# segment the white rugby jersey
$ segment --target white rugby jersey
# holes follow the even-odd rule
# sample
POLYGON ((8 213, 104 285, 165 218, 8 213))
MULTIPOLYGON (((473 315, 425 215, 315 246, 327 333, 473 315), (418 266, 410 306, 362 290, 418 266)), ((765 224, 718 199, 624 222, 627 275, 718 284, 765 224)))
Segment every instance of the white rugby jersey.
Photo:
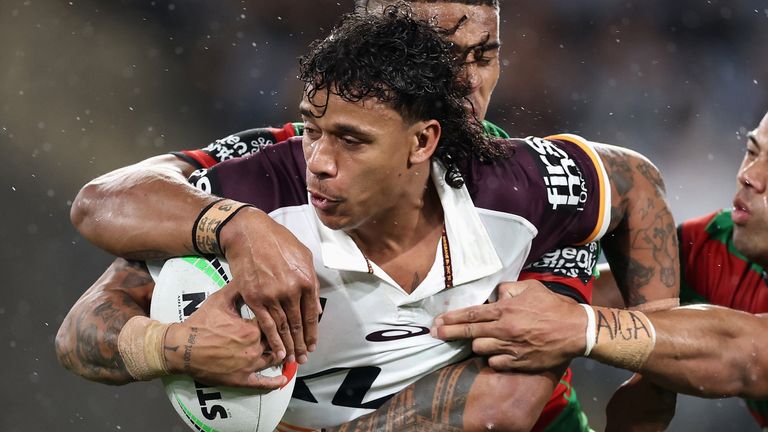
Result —
MULTIPOLYGON (((443 207, 453 275, 453 287, 445 289, 442 240, 436 249, 434 263, 425 280, 409 295, 373 262, 369 273, 368 261, 347 234, 323 226, 308 201, 301 139, 290 139, 243 158, 226 161, 209 170, 197 171, 190 180, 200 188, 221 196, 256 205, 289 230, 313 252, 323 308, 316 351, 308 355, 308 362, 300 366, 293 398, 279 428, 285 431, 334 426, 371 412, 398 391, 431 372, 465 358, 472 351, 468 341, 444 342, 428 335, 434 318, 445 311, 483 303, 494 296, 497 283, 517 280, 522 269, 552 248, 591 242, 601 237, 609 223, 610 190, 602 164, 589 143, 578 137, 564 135, 543 139, 510 140, 506 157, 494 163, 468 162, 465 187, 453 189, 444 182, 445 170, 439 162, 433 162, 432 176, 443 207)), ((584 299, 585 293, 575 292, 573 297, 584 299)))

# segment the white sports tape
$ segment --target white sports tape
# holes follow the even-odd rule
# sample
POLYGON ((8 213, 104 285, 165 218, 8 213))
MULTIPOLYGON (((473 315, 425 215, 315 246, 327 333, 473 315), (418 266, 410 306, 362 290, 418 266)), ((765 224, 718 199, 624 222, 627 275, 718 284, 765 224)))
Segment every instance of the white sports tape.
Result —
POLYGON ((585 309, 587 316, 586 339, 586 346, 584 356, 589 356, 596 342, 596 315, 594 309, 590 306, 586 304, 580 303, 581 306, 585 309))

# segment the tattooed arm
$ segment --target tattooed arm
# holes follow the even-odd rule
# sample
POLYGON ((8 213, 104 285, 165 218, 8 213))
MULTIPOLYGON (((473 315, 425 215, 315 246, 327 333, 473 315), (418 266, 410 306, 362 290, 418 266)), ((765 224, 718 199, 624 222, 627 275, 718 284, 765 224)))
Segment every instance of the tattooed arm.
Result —
MULTIPOLYGON (((138 315, 147 316, 155 284, 143 263, 118 258, 98 280, 88 289, 67 314, 58 332, 55 343, 58 359, 63 366, 79 376, 99 382, 118 385, 133 382, 133 378, 127 370, 118 350, 118 337, 127 320, 138 315)), ((259 325, 242 319, 235 305, 239 295, 234 286, 230 284, 210 296, 191 317, 182 323, 172 325, 166 334, 164 355, 171 373, 185 373, 206 384, 273 389, 283 384, 283 377, 264 377, 255 372, 275 362, 275 355, 265 350, 259 325)))
MULTIPOLYGON (((601 242, 612 271, 603 273, 595 285, 595 305, 611 300, 606 306, 617 306, 651 310, 671 307, 670 299, 676 299, 679 295, 679 261, 675 224, 665 198, 665 187, 659 171, 653 164, 640 154, 624 148, 607 145, 596 145, 597 149, 605 166, 612 186, 610 232, 604 236, 601 242), (616 288, 622 296, 616 295, 616 288)), ((607 408, 607 431, 639 431, 664 429, 674 415, 676 400, 675 394, 662 389, 649 380, 637 375, 617 389, 607 408)))
POLYGON ((452 432, 497 430, 502 431, 527 431, 531 429, 564 369, 559 367, 556 372, 539 375, 527 375, 508 372, 497 372, 490 368, 484 359, 475 357, 460 363, 443 368, 425 377, 396 394, 375 412, 359 418, 338 427, 322 429, 327 432, 346 432, 392 430, 407 430, 452 432))
POLYGON ((132 317, 138 315, 148 315, 150 299, 154 284, 151 277, 142 263, 117 258, 107 270, 79 299, 67 315, 62 323, 55 340, 56 352, 60 363, 69 370, 87 379, 110 384, 123 384, 134 381, 126 369, 117 347, 117 338, 124 324, 132 317))
MULTIPOLYGON (((768 314, 754 314, 711 305, 694 305, 653 312, 646 315, 656 331, 655 343, 649 357, 638 367, 636 363, 632 368, 668 389, 697 396, 717 398, 735 396, 760 399, 768 398, 768 345, 763 342, 768 331, 768 314)), ((519 357, 514 366, 524 370, 534 370, 559 363, 570 358, 584 355, 586 346, 585 331, 588 319, 583 308, 551 292, 543 285, 527 281, 510 284, 524 287, 505 301, 509 311, 506 325, 519 357), (560 347, 557 351, 539 349, 551 343, 560 347)), ((615 343, 614 349, 597 351, 593 348, 589 357, 616 367, 628 367, 628 354, 646 350, 647 345, 638 345, 636 341, 649 333, 642 331, 634 331, 625 325, 627 317, 637 313, 620 309, 596 308, 597 345, 603 342, 615 343)), ((494 315, 492 310, 476 306, 460 312, 481 321, 485 315, 494 315)), ((472 332, 481 332, 483 327, 475 327, 472 332)), ((632 413, 638 406, 632 406, 627 412, 632 413)))
POLYGON ((665 187, 657 168, 640 154, 624 148, 602 144, 596 146, 605 166, 612 186, 610 232, 604 236, 601 242, 618 287, 627 306, 634 307, 653 301, 679 297, 679 265, 675 225, 665 197, 665 187))

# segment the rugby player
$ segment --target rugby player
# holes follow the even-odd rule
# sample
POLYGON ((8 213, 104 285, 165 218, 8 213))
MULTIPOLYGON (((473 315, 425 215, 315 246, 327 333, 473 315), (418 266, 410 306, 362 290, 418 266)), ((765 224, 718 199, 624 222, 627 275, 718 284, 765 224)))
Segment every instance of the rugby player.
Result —
MULTIPOLYGON (((121 232, 97 231, 91 239, 111 250, 130 257, 147 257, 146 252, 137 255, 136 250, 161 250, 163 254, 190 253, 190 246, 170 252, 163 246, 138 246, 129 243, 147 233, 147 214, 156 213, 142 211, 140 206, 128 205, 132 196, 146 196, 146 191, 151 189, 157 204, 171 212, 160 220, 167 224, 155 238, 159 240, 167 230, 182 226, 176 218, 181 215, 182 206, 168 206, 171 201, 201 203, 195 214, 212 198, 193 193, 180 179, 195 167, 206 167, 219 160, 248 153, 269 143, 281 140, 301 132, 301 125, 290 124, 281 129, 247 131, 216 142, 205 150, 180 153, 180 159, 173 156, 162 156, 98 179, 85 188, 73 207, 74 220, 84 222, 80 227, 87 237, 90 229, 101 229, 101 225, 89 225, 95 220, 85 210, 98 212, 108 211, 121 217, 101 221, 107 224, 124 225, 121 232), (106 190, 122 193, 99 195, 106 190), (103 243, 117 240, 118 246, 103 243)), ((476 115, 482 119, 485 114, 490 96, 499 74, 498 53, 498 5, 493 2, 475 5, 439 2, 435 3, 414 3, 417 12, 424 16, 437 17, 438 23, 455 43, 469 67, 468 74, 473 91, 470 98, 476 115)), ((305 310, 311 311, 311 291, 306 288, 313 285, 312 274, 297 279, 293 272, 273 270, 305 266, 308 259, 304 251, 289 238, 280 237, 271 242, 281 246, 294 261, 289 267, 273 262, 260 265, 277 274, 270 286, 300 286, 304 297, 297 296, 286 290, 282 299, 302 298, 305 310)), ((641 171, 651 164, 631 153, 605 148, 603 152, 608 170, 614 178, 621 178, 643 182, 657 188, 660 184, 653 176, 643 179, 645 173, 655 174, 653 169, 641 171), (632 170, 638 166, 640 174, 632 170)), ((70 367, 100 379, 110 376, 120 379, 129 378, 118 362, 111 361, 117 356, 113 348, 111 356, 75 359, 68 355, 70 367)), ((672 285, 657 284, 658 280, 645 279, 632 287, 630 297, 639 302, 668 297, 676 290, 672 285)), ((293 348, 290 331, 269 339, 271 346, 280 346, 281 337, 288 339, 284 345, 289 353, 295 350, 299 360, 306 361, 306 347, 312 345, 316 327, 309 312, 303 327, 308 336, 306 344, 299 336, 293 348)), ((119 259, 95 286, 104 289, 111 283, 119 284, 126 275, 144 271, 119 259)), ((578 412, 578 405, 566 410, 568 404, 575 405, 575 399, 566 380, 560 387, 549 421, 554 420, 561 412, 578 412)), ((611 219, 612 228, 626 221, 623 216, 631 196, 636 190, 615 189, 619 194, 613 203, 618 203, 611 219)), ((657 266, 662 268, 656 274, 673 271, 671 265, 655 256, 638 258, 627 254, 628 259, 646 264, 643 270, 657 266)), ((563 260, 551 256, 531 268, 538 271, 551 269, 563 260)), ((249 303, 261 304, 266 289, 258 293, 244 295, 249 303)), ((229 262, 237 258, 237 246, 227 248, 229 262)), ((486 122, 486 132, 504 135, 502 131, 486 122)), ((295 330, 302 324, 294 312, 292 323, 295 330)), ((61 348, 68 353, 76 352, 66 343, 61 343, 61 348)), ((555 255, 577 254, 572 250, 564 252, 554 252, 555 255)), ((95 296, 83 300, 100 301, 105 297, 95 296)), ((283 233, 278 231, 268 233, 274 238, 283 233)), ((556 276, 543 273, 545 280, 556 276)), ((647 229, 647 221, 643 221, 642 229, 647 229)), ((262 319, 264 325, 269 325, 269 319, 262 319)), ((278 323, 272 327, 288 328, 278 323)), ((531 271, 532 277, 542 276, 531 271)), ((572 276, 574 269, 566 269, 572 276)), ((669 216, 660 211, 662 218, 669 216)), ((140 308, 128 308, 133 312, 140 308)), ((665 254, 663 241, 661 251, 665 254)), ((233 272, 238 273, 238 268, 234 267, 233 272)))
MULTIPOLYGON (((718 398, 736 396, 747 398, 747 406, 762 429, 768 426, 768 338, 768 287, 765 270, 768 262, 768 112, 755 129, 747 135, 746 150, 737 178, 738 189, 732 207, 683 222, 679 227, 681 270, 681 300, 692 305, 632 318, 627 311, 613 308, 596 308, 596 343, 590 350, 590 357, 611 365, 641 372, 659 385, 678 392, 699 396, 718 398), (617 329, 614 324, 628 318, 633 322, 650 323, 648 332, 617 329), (631 358, 639 353, 642 361, 630 362, 631 358), (600 349, 600 343, 613 344, 609 349, 600 349)), ((505 285, 508 295, 495 304, 451 312, 439 318, 432 334, 448 339, 470 334, 476 338, 473 347, 477 352, 492 356, 497 355, 506 368, 535 370, 586 353, 590 338, 584 335, 592 314, 578 306, 566 304, 533 285, 529 287, 505 285), (529 326, 531 316, 536 316, 536 326, 529 326)), ((604 272, 597 283, 600 292, 615 292, 615 283, 610 272, 604 272)))

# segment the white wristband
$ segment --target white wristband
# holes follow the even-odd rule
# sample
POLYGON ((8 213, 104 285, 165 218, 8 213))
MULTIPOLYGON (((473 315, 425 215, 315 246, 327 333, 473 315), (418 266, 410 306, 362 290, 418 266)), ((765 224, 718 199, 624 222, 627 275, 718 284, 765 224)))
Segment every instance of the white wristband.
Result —
POLYGON ((580 304, 585 310, 587 314, 586 341, 586 346, 584 354, 584 358, 585 357, 589 356, 596 342, 596 315, 594 309, 590 306, 586 304, 580 303, 580 304))

